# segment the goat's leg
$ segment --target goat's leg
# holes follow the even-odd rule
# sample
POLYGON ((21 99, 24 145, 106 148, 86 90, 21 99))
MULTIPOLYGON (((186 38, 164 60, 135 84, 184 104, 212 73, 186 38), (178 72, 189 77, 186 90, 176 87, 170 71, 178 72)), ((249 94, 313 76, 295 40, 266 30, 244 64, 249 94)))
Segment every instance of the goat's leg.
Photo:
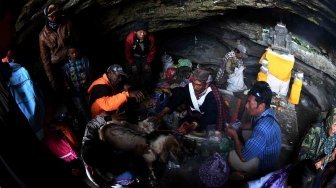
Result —
POLYGON ((153 166, 153 162, 156 160, 156 156, 151 148, 150 150, 149 148, 148 153, 144 154, 143 157, 147 164, 149 175, 148 179, 149 181, 149 185, 152 187, 156 187, 157 183, 157 179, 155 174, 153 166))
POLYGON ((155 188, 153 187, 158 187, 157 177, 156 177, 154 169, 152 163, 147 163, 148 168, 149 172, 149 179, 148 177, 150 187, 155 188))
POLYGON ((157 179, 153 168, 152 163, 148 163, 147 165, 148 165, 149 174, 150 178, 156 181, 157 179))

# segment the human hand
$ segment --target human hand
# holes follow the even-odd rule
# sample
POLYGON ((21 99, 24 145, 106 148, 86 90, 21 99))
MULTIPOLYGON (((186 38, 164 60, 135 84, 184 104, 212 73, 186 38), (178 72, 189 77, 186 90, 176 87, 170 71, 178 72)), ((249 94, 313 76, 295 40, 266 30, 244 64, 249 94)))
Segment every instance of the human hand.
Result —
POLYGON ((137 72, 137 66, 136 65, 132 65, 132 72, 135 73, 137 72))
POLYGON ((226 127, 225 131, 227 135, 231 138, 233 138, 237 137, 237 133, 235 129, 229 126, 227 127, 226 127))
POLYGON ((141 91, 129 91, 129 97, 134 98, 135 98, 137 102, 142 102, 140 101, 144 100, 145 96, 144 95, 141 91))
POLYGON ((215 137, 221 138, 222 137, 222 133, 219 131, 215 131, 215 137))
POLYGON ((130 91, 129 90, 131 87, 131 85, 129 84, 124 84, 123 88, 125 92, 126 91, 130 91))
POLYGON ((163 118, 163 115, 162 117, 159 113, 158 115, 148 117, 148 121, 155 123, 153 124, 158 124, 162 122, 163 118))
POLYGON ((193 130, 198 126, 196 122, 191 123, 187 122, 182 123, 181 125, 177 130, 178 132, 182 134, 186 134, 190 132, 192 130, 193 130))

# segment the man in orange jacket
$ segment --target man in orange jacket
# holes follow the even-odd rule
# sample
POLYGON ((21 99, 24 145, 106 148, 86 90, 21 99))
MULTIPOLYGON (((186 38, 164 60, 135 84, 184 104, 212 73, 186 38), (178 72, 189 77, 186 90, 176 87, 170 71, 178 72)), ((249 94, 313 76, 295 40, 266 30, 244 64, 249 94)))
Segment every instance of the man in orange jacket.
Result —
POLYGON ((120 65, 116 64, 112 64, 103 75, 92 83, 88 90, 88 92, 90 95, 89 101, 91 112, 92 119, 103 112, 110 113, 119 110, 120 107, 127 102, 129 98, 134 98, 137 102, 141 102, 144 98, 144 94, 140 91, 130 91, 130 85, 126 84, 122 87, 121 86, 122 76, 127 76, 120 65))

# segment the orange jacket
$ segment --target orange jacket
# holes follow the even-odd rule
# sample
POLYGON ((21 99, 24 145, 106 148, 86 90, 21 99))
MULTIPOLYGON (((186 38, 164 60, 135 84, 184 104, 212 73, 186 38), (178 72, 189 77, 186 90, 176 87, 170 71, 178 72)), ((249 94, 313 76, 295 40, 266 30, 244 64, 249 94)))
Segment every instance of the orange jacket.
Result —
POLYGON ((94 81, 91 85, 88 90, 88 92, 90 95, 91 110, 91 114, 92 118, 96 118, 95 117, 103 112, 107 112, 117 110, 120 106, 126 102, 128 97, 129 97, 129 93, 126 91, 124 91, 114 94, 114 89, 111 85, 108 79, 106 74, 103 74, 103 76, 94 81))

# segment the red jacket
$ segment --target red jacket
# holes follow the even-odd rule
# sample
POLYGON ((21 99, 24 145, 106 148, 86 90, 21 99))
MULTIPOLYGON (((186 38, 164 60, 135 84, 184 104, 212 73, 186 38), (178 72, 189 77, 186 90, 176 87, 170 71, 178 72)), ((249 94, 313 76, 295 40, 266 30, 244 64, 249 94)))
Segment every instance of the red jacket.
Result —
POLYGON ((149 33, 144 41, 145 47, 146 48, 142 51, 137 43, 136 38, 136 32, 134 31, 127 35, 125 43, 125 56, 128 64, 133 65, 134 63, 134 55, 135 53, 141 56, 146 58, 146 64, 151 64, 151 63, 154 59, 156 53, 155 42, 154 36, 150 33, 149 33))

